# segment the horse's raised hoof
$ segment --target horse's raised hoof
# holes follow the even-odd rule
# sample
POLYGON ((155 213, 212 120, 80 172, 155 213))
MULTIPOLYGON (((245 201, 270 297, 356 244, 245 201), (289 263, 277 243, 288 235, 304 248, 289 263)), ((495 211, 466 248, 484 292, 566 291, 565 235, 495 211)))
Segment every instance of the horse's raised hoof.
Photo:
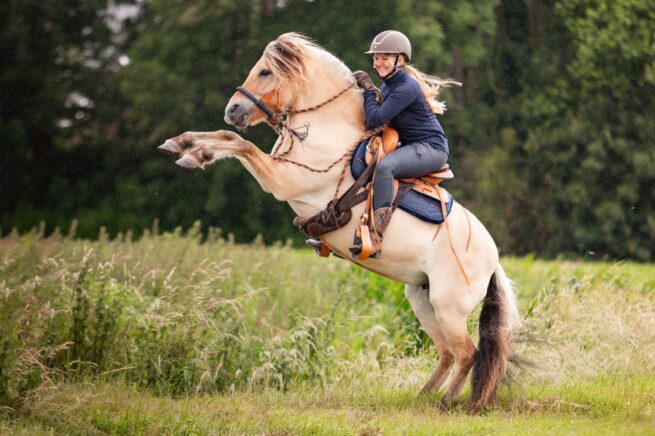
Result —
POLYGON ((185 156, 174 162, 178 165, 183 168, 193 170, 202 168, 191 159, 185 156))
POLYGON ((178 156, 180 153, 180 149, 168 141, 166 141, 161 145, 156 148, 163 153, 168 155, 171 156, 178 156))

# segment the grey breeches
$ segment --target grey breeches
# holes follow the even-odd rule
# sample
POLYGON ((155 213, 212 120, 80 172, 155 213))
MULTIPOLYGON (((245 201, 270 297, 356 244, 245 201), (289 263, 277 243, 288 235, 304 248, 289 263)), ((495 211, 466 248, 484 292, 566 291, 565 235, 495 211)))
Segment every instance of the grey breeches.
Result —
POLYGON ((427 143, 419 142, 405 145, 397 149, 382 159, 378 164, 376 170, 374 184, 374 193, 373 206, 375 210, 385 207, 390 207, 393 195, 393 182, 394 178, 409 178, 422 176, 437 171, 442 168, 448 159, 448 154, 441 150, 439 150, 427 143))

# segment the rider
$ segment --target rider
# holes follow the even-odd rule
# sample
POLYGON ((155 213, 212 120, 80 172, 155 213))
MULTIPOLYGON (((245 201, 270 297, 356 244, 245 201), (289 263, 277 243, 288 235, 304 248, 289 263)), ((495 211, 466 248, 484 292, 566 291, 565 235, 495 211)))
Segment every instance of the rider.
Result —
MULTIPOLYGON (((373 252, 379 254, 381 250, 382 235, 391 218, 394 178, 409 178, 422 176, 439 170, 446 164, 449 154, 448 142, 443 130, 434 113, 442 114, 446 105, 436 100, 439 87, 454 82, 441 80, 425 75, 407 64, 411 59, 411 45, 409 40, 402 32, 389 30, 376 35, 367 53, 373 54, 373 66, 379 76, 384 82, 381 86, 382 101, 379 105, 376 101, 376 91, 372 81, 367 73, 360 71, 354 73, 359 87, 364 89, 364 104, 367 128, 371 129, 388 123, 398 131, 400 140, 399 147, 380 161, 377 166, 374 182, 373 208, 374 212, 373 222, 379 238, 373 238, 373 252)), ((350 248, 354 255, 361 251, 361 243, 350 248)))
MULTIPOLYGON (((372 238, 373 246, 372 257, 379 257, 381 251, 382 235, 391 218, 394 183, 394 178, 410 178, 422 176, 439 170, 446 164, 449 154, 448 142, 443 130, 434 113, 441 114, 445 111, 445 104, 436 99, 441 87, 460 83, 449 80, 443 80, 424 74, 408 64, 411 59, 411 43, 403 33, 393 30, 388 30, 376 35, 367 54, 373 54, 373 67, 384 82, 381 86, 381 102, 377 103, 377 91, 369 75, 361 70, 354 73, 358 86, 364 90, 364 105, 367 129, 372 129, 387 123, 398 131, 400 142, 398 148, 380 160, 377 166, 374 182, 373 207, 374 211, 373 222, 378 238, 372 238)), ((360 242, 349 249, 354 255, 358 255, 363 248, 360 242)))

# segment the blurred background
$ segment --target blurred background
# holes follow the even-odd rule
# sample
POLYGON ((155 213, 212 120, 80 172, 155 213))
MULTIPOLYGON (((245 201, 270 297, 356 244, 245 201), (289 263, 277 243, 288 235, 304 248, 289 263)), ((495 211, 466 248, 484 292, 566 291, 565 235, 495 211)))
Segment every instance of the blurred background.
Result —
MULTIPOLYGON (((430 1, 212 0, 187 1, 5 0, 0 22, 0 232, 25 231, 44 222, 48 233, 59 227, 65 234, 74 226, 77 236, 96 238, 104 227, 110 235, 131 231, 137 236, 156 222, 159 229, 185 228, 200 220, 204 228, 219 227, 238 241, 250 242, 261 232, 266 243, 290 238, 299 245, 304 238, 292 227, 293 211, 261 190, 252 177, 234 160, 220 162, 204 172, 188 173, 156 151, 156 145, 187 130, 203 131, 227 128, 222 119, 225 104, 269 42, 286 31, 302 32, 341 58, 351 68, 373 72, 365 52, 376 33, 391 28, 405 32, 413 42, 415 65, 425 72, 462 81, 465 86, 444 93, 449 110, 440 118, 451 143, 451 166, 457 176, 446 187, 488 226, 503 254, 649 260, 655 259, 655 6, 652 0, 522 0, 430 1)), ((276 137, 264 125, 249 130, 245 136, 268 152, 276 137)))

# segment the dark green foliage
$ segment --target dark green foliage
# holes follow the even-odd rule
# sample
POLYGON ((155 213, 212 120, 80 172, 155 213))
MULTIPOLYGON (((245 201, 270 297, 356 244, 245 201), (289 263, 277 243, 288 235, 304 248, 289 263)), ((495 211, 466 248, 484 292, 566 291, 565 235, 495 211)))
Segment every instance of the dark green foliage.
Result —
MULTIPOLYGON (((287 31, 303 32, 343 59, 353 69, 371 70, 369 58, 363 54, 373 35, 384 29, 399 28, 413 39, 415 65, 426 72, 463 81, 464 86, 443 93, 450 110, 440 118, 451 143, 451 164, 457 176, 447 187, 490 228, 503 252, 622 258, 649 260, 655 255, 655 145, 655 55, 652 49, 655 12, 651 1, 575 0, 564 2, 492 0, 445 3, 424 0, 359 2, 315 0, 201 1, 194 2, 134 1, 137 14, 110 29, 113 14, 105 1, 8 1, 0 21, 0 52, 3 62, 0 72, 0 229, 26 231, 45 220, 49 232, 78 218, 77 235, 95 238, 103 225, 109 233, 144 230, 157 218, 162 228, 189 227, 197 220, 234 234, 238 241, 251 241, 261 232, 266 242, 302 238, 291 224, 292 210, 268 196, 236 161, 221 162, 203 173, 186 173, 154 149, 160 143, 187 130, 213 130, 226 128, 221 116, 226 103, 270 40, 287 31)), ((269 128, 260 125, 245 135, 264 150, 269 150, 275 138, 269 128)))

